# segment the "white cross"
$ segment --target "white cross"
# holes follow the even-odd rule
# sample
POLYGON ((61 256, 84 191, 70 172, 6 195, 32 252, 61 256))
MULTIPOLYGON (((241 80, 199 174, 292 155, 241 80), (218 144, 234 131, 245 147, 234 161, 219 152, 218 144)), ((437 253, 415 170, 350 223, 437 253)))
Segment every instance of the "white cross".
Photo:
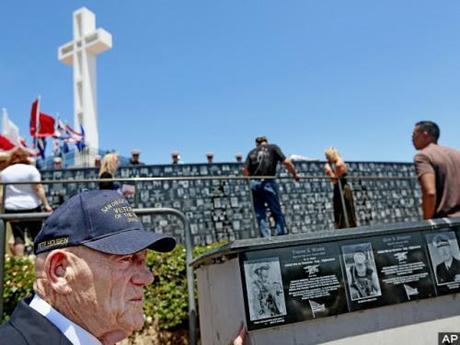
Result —
POLYGON ((96 24, 95 15, 84 6, 73 13, 73 40, 63 45, 58 48, 58 60, 67 65, 73 65, 74 105, 74 125, 76 131, 80 131, 80 125, 82 125, 85 131, 85 143, 95 155, 98 153, 99 145, 97 119, 96 67, 96 55, 112 48, 112 37, 110 33, 100 28, 96 29, 96 24))

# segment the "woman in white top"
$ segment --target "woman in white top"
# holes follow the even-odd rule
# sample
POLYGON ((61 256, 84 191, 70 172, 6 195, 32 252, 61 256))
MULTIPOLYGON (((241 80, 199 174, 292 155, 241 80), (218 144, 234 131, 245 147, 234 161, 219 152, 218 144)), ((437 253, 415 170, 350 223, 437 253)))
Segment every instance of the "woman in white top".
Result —
MULTIPOLYGON (((41 181, 41 176, 38 170, 30 162, 27 151, 21 148, 17 148, 11 155, 7 168, 0 172, 0 178, 2 183, 27 182, 36 182, 31 184, 7 184, 4 188, 4 205, 5 213, 18 213, 41 212, 43 206, 44 211, 50 212, 52 211, 45 194, 41 181)), ((25 247, 25 232, 27 231, 33 240, 41 228, 41 221, 26 221, 22 222, 11 222, 14 238, 13 253, 18 256, 23 256, 25 247)))

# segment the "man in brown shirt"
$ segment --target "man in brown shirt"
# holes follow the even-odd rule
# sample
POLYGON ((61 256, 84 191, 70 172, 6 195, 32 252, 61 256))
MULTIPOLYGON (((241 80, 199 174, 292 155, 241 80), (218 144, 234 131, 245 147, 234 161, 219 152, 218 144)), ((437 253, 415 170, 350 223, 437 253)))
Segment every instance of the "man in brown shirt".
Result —
POLYGON ((431 121, 419 121, 415 126, 412 136, 412 141, 414 146, 419 152, 415 155, 414 159, 416 171, 422 190, 422 206, 424 219, 447 217, 460 217, 460 151, 454 149, 436 144, 439 138, 440 132, 438 125, 431 121))

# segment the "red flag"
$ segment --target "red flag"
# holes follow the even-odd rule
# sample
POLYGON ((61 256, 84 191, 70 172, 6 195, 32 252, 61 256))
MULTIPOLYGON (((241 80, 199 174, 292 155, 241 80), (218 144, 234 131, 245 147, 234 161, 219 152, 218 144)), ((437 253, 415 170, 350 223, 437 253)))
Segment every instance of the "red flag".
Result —
POLYGON ((37 125, 39 101, 37 98, 33 103, 32 105, 30 123, 30 135, 34 138, 37 131, 37 125))
POLYGON ((0 135, 0 150, 8 151, 16 147, 17 146, 13 143, 6 137, 2 135, 0 135))
POLYGON ((40 112, 39 116, 39 120, 38 133, 36 136, 41 137, 53 136, 55 132, 55 119, 51 116, 44 113, 40 112))
POLYGON ((55 132, 55 119, 51 116, 41 112, 39 112, 39 101, 38 99, 33 102, 31 111, 30 128, 30 133, 32 137, 42 137, 53 136, 55 132))

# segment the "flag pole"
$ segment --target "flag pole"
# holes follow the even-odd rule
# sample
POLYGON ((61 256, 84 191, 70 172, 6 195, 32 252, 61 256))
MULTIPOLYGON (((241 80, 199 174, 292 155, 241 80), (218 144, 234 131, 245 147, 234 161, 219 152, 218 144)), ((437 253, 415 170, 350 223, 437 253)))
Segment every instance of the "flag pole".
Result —
POLYGON ((36 135, 38 138, 38 134, 40 133, 40 118, 39 113, 40 115, 40 109, 41 95, 38 95, 37 109, 36 112, 36 135))
POLYGON ((4 119, 8 116, 7 114, 7 110, 4 106, 2 109, 2 130, 1 134, 3 134, 5 131, 6 120, 4 119))
POLYGON ((37 143, 37 138, 39 131, 40 122, 39 121, 40 107, 41 95, 38 95, 37 100, 37 105, 35 117, 36 117, 36 126, 34 138, 33 137, 34 143, 33 145, 35 150, 38 148, 37 143))

